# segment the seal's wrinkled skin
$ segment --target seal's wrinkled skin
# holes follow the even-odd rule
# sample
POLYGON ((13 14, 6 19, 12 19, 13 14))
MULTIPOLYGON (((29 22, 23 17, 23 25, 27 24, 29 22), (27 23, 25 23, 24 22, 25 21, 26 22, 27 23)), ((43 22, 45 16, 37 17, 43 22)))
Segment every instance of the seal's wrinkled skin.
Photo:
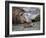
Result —
POLYGON ((25 16, 27 15, 24 15, 25 11, 21 8, 15 7, 17 8, 13 7, 12 12, 12 23, 15 24, 26 24, 22 26, 26 27, 31 26, 32 21, 27 18, 29 17, 26 18, 25 16), (28 20, 28 21, 27 22, 27 20, 28 20))

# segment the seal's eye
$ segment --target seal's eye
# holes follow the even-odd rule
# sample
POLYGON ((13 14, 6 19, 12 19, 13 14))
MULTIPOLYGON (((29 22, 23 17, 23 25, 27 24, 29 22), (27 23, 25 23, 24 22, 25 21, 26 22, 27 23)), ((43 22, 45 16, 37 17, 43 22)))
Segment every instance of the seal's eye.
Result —
POLYGON ((22 13, 21 16, 23 15, 22 13))
POLYGON ((22 16, 23 14, 23 12, 20 12, 22 13, 18 14, 22 16))

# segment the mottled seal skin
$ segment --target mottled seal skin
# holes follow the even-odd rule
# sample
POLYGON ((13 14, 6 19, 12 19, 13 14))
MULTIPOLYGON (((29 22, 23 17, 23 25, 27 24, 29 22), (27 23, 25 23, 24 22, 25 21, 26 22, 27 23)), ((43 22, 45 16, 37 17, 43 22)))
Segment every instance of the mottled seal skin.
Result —
POLYGON ((18 23, 23 23, 25 19, 22 15, 24 12, 23 10, 16 7, 17 8, 13 8, 12 13, 12 20, 13 24, 18 23))
POLYGON ((26 27, 31 26, 32 21, 28 22, 30 21, 26 21, 26 18, 22 15, 26 12, 21 8, 13 7, 12 10, 12 24, 25 24, 22 26, 26 27))

